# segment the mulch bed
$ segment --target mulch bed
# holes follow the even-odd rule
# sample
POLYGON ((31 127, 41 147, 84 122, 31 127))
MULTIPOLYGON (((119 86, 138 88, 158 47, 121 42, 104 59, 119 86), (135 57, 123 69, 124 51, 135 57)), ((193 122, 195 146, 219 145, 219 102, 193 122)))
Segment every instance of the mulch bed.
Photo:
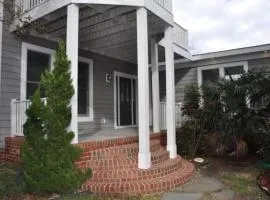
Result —
POLYGON ((261 190, 263 191, 270 196, 270 171, 261 175, 257 178, 257 183, 261 190))

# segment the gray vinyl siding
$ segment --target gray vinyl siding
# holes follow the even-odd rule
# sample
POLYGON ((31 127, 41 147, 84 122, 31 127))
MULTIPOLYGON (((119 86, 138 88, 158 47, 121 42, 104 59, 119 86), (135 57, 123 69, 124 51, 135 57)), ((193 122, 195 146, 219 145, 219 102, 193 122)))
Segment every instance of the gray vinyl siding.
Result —
MULTIPOLYGON (((108 84, 105 80, 105 74, 109 73, 113 76, 114 71, 122 72, 130 74, 136 74, 137 70, 137 66, 136 65, 121 61, 107 57, 80 50, 79 56, 93 59, 94 63, 93 69, 94 87, 94 98, 93 102, 94 112, 94 118, 93 122, 89 122, 79 123, 79 134, 87 133, 90 134, 103 129, 114 129, 114 84, 113 80, 108 84), (101 123, 102 118, 106 120, 106 123, 101 123)), ((5 25, 3 33, 3 42, 2 65, 1 82, 0 123, 0 147, 3 146, 5 137, 10 135, 10 101, 14 98, 20 98, 21 64, 21 47, 22 41, 8 31, 7 27, 5 25)), ((48 48, 55 49, 57 44, 54 42, 38 38, 30 37, 25 40, 26 42, 48 48)))
POLYGON ((7 25, 3 24, 3 43, 2 50, 1 83, 1 89, 0 112, 0 147, 3 146, 5 136, 10 136, 10 100, 13 98, 19 98, 20 94, 20 68, 21 58, 20 60, 21 54, 21 40, 14 35, 9 33, 7 25))
MULTIPOLYGON (((175 101, 178 102, 183 102, 184 98, 185 87, 190 84, 197 84, 197 68, 193 67, 194 68, 190 68, 176 69, 175 72, 175 101)), ((163 72, 160 72, 160 95, 161 101, 166 102, 166 78, 165 71, 161 71, 163 72)))
MULTIPOLYGON (((94 122, 87 122, 79 123, 79 134, 83 134, 85 133, 89 134, 89 135, 101 130, 114 129, 114 81, 113 77, 111 83, 106 83, 105 78, 105 74, 108 73, 113 76, 115 71, 136 75, 137 73, 137 66, 133 64, 128 63, 112 59, 106 59, 102 56, 96 56, 94 59, 94 66, 93 70, 94 76, 93 75, 94 81, 94 86, 93 84, 94 92, 94 100, 93 104, 94 110, 94 122), (102 123, 103 118, 107 122, 102 123)), ((85 57, 91 57, 91 55, 87 55, 87 51, 81 54, 85 57)))
POLYGON ((259 71, 264 72, 268 72, 269 74, 270 70, 270 58, 266 58, 262 59, 257 59, 248 61, 249 70, 257 71, 257 72, 259 71))

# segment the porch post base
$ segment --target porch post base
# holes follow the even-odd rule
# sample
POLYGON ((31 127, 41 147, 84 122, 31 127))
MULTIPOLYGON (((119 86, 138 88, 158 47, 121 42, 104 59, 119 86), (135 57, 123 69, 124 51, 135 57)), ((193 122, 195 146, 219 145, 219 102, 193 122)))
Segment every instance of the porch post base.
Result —
POLYGON ((167 145, 167 151, 169 151, 170 159, 174 159, 177 158, 177 145, 175 144, 173 145, 167 145))
POLYGON ((150 152, 146 153, 140 153, 139 151, 138 158, 138 168, 141 169, 149 169, 151 166, 151 156, 150 152))

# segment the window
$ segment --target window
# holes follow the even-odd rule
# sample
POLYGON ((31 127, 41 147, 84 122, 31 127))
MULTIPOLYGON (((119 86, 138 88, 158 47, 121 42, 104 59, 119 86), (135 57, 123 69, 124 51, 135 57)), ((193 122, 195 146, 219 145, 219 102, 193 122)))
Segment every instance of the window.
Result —
MULTIPOLYGON (((49 69, 50 63, 50 56, 51 55, 33 51, 32 50, 28 50, 27 55, 27 75, 26 98, 29 99, 34 95, 34 93, 38 88, 39 87, 42 73, 44 73, 46 69, 49 69)), ((44 91, 43 93, 41 90, 41 96, 44 97, 45 97, 44 91)))
MULTIPOLYGON (((54 50, 22 42, 22 46, 21 67, 21 90, 20 99, 23 100, 28 99, 33 96, 34 93, 39 86, 40 84, 40 78, 42 73, 47 69, 51 69, 51 68, 53 64, 53 59, 54 50)), ((40 94, 44 97, 44 93, 40 94)))
POLYGON ((217 81, 221 76, 221 78, 230 79, 228 78, 238 79, 244 73, 248 71, 248 63, 246 62, 236 62, 234 63, 228 63, 217 65, 213 65, 209 66, 199 67, 197 73, 198 71, 198 83, 200 87, 204 81, 217 81))
POLYGON ((78 117, 79 115, 78 120, 82 122, 93 121, 93 61, 89 59, 81 58, 79 58, 78 69, 78 117))
POLYGON ((234 67, 226 67, 224 68, 225 74, 225 79, 227 79, 227 80, 231 78, 234 80, 235 80, 239 79, 244 72, 245 72, 243 66, 238 66, 234 67))
MULTIPOLYGON (((53 55, 55 51, 50 49, 22 42, 22 46, 21 69, 21 94, 20 96, 21 100, 29 99, 40 85, 41 75, 47 69, 51 69, 53 65, 54 59, 53 55)), ((82 122, 87 121, 93 121, 93 61, 89 59, 79 58, 78 69, 78 120, 82 122)), ((44 93, 41 92, 42 97, 45 97, 44 93)))
POLYGON ((90 110, 89 109, 89 64, 81 62, 79 62, 78 73, 78 114, 81 115, 89 115, 90 110))

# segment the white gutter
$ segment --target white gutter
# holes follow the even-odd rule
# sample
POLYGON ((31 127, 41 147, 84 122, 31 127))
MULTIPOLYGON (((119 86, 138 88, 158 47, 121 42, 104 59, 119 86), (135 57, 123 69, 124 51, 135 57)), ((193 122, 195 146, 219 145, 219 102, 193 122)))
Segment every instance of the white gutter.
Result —
POLYGON ((3 20, 4 4, 4 0, 2 0, 0 4, 0 102, 1 100, 1 94, 2 86, 1 82, 2 84, 1 80, 2 82, 1 76, 2 72, 1 74, 2 68, 2 42, 3 38, 2 40, 3 34, 3 20))

